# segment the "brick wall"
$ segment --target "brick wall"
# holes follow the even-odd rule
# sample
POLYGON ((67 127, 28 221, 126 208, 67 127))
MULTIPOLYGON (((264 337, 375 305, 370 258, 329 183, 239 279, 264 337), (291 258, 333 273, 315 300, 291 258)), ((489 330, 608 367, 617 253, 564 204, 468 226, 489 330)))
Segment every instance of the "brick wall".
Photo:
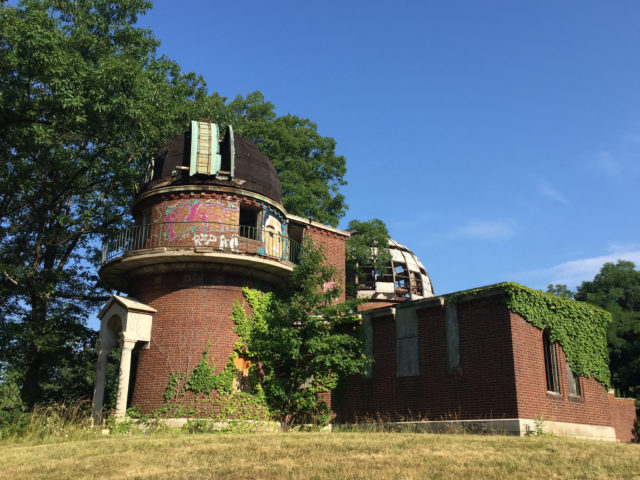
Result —
MULTIPOLYGON (((131 287, 131 295, 158 310, 154 315, 149 350, 140 350, 131 405, 141 405, 145 413, 162 406, 164 394, 170 373, 182 374, 190 372, 201 359, 210 341, 210 357, 215 362, 217 374, 223 370, 233 349, 237 337, 233 331, 231 311, 235 299, 243 301, 242 285, 253 286, 250 281, 225 273, 197 272, 176 272, 140 277, 131 287)), ((184 400, 188 406, 196 405, 192 395, 187 395, 184 400)), ((199 410, 210 410, 210 406, 205 405, 199 410)))
POLYGON ((349 386, 343 394, 337 393, 334 403, 340 420, 351 421, 358 417, 375 417, 379 415, 384 419, 397 420, 405 418, 436 420, 484 418, 514 418, 517 412, 510 335, 510 319, 508 310, 495 299, 478 299, 458 306, 458 325, 460 336, 460 365, 455 371, 448 371, 444 308, 436 300, 425 303, 415 302, 419 321, 419 376, 396 377, 396 329, 394 316, 389 313, 372 318, 374 364, 372 380, 358 376, 351 377, 349 386))
POLYGON ((517 388, 518 417, 532 419, 541 414, 546 420, 594 425, 612 425, 607 394, 602 384, 594 379, 580 377, 581 397, 569 396, 569 390, 565 354, 560 345, 556 345, 556 351, 559 387, 560 393, 547 393, 546 376, 542 336, 543 332, 526 321, 517 314, 511 313, 511 327, 517 388))
POLYGON ((344 286, 345 276, 346 236, 314 225, 307 225, 305 235, 310 235, 315 244, 323 246, 328 263, 336 268, 337 272, 337 281, 341 282, 342 286, 342 294, 340 298, 342 302, 345 298, 344 286))
POLYGON ((625 442, 631 442, 635 440, 637 433, 635 429, 636 421, 635 400, 632 398, 615 398, 613 392, 608 394, 609 409, 613 425, 616 431, 616 437, 618 441, 625 442))

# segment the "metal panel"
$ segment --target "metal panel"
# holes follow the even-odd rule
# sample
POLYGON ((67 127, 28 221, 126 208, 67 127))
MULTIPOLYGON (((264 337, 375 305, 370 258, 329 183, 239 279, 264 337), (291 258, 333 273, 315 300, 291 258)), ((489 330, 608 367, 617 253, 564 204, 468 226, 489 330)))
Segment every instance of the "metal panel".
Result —
POLYGON ((419 375, 418 338, 419 337, 410 337, 412 338, 397 339, 397 377, 414 376, 419 375))
POLYGON ((197 165, 198 143, 198 121, 191 121, 191 139, 190 158, 190 162, 189 175, 195 175, 197 172, 197 165))
POLYGON ((393 282, 376 282, 376 291, 380 293, 391 293, 391 294, 395 293, 395 286, 393 282))
POLYGON ((398 308, 396 315, 396 336, 399 340, 401 338, 418 337, 418 319, 416 309, 412 307, 407 308, 398 308))

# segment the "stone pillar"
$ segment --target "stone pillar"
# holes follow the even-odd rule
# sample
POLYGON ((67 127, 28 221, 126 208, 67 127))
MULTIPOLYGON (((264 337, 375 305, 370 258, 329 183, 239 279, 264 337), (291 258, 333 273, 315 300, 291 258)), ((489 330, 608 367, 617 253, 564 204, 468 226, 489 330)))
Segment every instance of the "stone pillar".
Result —
POLYGON ((102 424, 102 412, 104 397, 105 377, 107 360, 112 347, 103 346, 101 339, 98 339, 97 352, 98 350, 98 358, 97 362, 93 396, 92 417, 94 426, 102 424))
POLYGON ((135 345, 136 341, 122 337, 120 342, 121 346, 121 356, 118 388, 116 401, 115 416, 116 419, 123 419, 126 414, 127 399, 129 387, 130 370, 131 366, 132 351, 135 345))

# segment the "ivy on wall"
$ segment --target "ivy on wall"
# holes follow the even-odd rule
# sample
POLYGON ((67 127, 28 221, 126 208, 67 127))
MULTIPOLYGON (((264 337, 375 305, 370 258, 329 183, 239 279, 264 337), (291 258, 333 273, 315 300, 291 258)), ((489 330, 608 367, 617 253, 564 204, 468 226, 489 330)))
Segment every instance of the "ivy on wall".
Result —
MULTIPOLYGON (((581 376, 595 378, 607 389, 611 387, 606 331, 612 316, 606 311, 593 305, 557 296, 538 290, 531 289, 513 282, 506 282, 495 285, 503 290, 507 308, 523 317, 529 323, 542 330, 547 330, 551 341, 560 343, 573 372, 581 376)), ((486 295, 487 288, 459 292, 445 297, 445 301, 458 303, 465 297, 486 295)))

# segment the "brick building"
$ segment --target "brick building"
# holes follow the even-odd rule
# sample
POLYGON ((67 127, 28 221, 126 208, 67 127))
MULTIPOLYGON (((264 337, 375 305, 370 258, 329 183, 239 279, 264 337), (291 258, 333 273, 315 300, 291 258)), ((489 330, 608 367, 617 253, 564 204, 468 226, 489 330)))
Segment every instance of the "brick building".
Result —
MULTIPOLYGON (((98 315, 101 321, 93 416, 98 422, 102 411, 107 357, 112 347, 122 348, 115 416, 123 417, 128 406, 137 406, 147 413, 162 407, 169 377, 192 370, 206 351, 217 366, 225 366, 237 342, 230 314, 235 301, 241 301, 243 285, 270 292, 286 285, 300 253, 300 246, 305 235, 324 246, 328 260, 344 276, 347 232, 287 213, 283 207, 279 178, 269 159, 250 141, 235 134, 230 126, 221 141, 217 126, 205 121, 192 122, 191 130, 174 138, 156 157, 132 207, 135 225, 105 242, 100 276, 108 286, 128 296, 114 295, 98 315)), ((544 334, 500 303, 500 286, 487 287, 482 296, 445 306, 443 297, 434 297, 430 278, 421 263, 405 246, 391 241, 392 262, 386 273, 360 271, 358 296, 366 299, 363 314, 368 349, 375 361, 363 375, 352 378, 346 392, 332 402, 339 422, 380 415, 393 420, 421 417, 432 421, 480 422, 521 435, 539 414, 556 432, 575 435, 629 441, 634 417, 633 401, 612 398, 595 379, 569 377, 562 349, 553 347, 556 382, 548 389, 544 334)), ((199 414, 209 413, 217 407, 187 396, 182 400, 199 414)), ((242 359, 235 359, 240 377, 246 369, 242 359)))

